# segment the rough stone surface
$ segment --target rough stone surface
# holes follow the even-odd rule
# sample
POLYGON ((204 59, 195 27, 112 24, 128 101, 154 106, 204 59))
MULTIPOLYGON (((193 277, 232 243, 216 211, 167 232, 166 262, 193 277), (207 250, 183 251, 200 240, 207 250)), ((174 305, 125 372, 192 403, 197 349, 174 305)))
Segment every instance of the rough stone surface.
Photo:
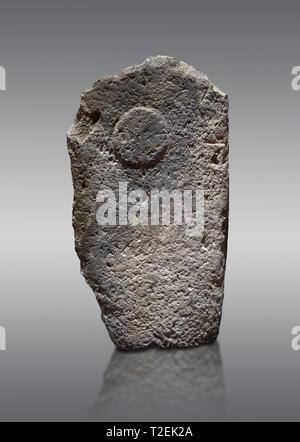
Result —
POLYGON ((228 97, 212 84, 205 75, 184 63, 170 57, 158 56, 148 58, 143 64, 123 70, 119 75, 102 78, 82 94, 80 107, 73 125, 68 134, 68 149, 70 155, 74 189, 73 222, 75 233, 75 248, 80 259, 82 273, 93 290, 102 310, 102 316, 111 338, 118 348, 126 349, 146 347, 150 345, 188 347, 214 341, 218 334, 222 311, 228 223, 228 97), (96 219, 97 204, 96 197, 100 189, 111 189, 118 195, 119 182, 128 182, 128 192, 140 188, 150 194, 152 188, 174 190, 203 188, 205 200, 204 232, 201 237, 188 237, 185 225, 128 225, 100 226, 96 219))

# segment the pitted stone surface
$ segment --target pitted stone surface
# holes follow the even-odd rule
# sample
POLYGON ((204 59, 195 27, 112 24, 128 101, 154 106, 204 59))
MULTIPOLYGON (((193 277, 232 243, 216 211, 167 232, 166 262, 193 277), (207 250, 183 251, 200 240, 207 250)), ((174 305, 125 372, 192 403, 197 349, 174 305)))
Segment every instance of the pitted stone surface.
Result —
POLYGON ((112 340, 120 348, 125 349, 146 347, 150 345, 187 347, 214 341, 218 334, 222 311, 227 242, 228 210, 228 98, 199 71, 171 57, 149 57, 143 64, 126 69, 118 75, 99 79, 91 89, 82 94, 80 107, 73 125, 68 134, 68 148, 70 156, 74 189, 73 222, 75 233, 75 245, 81 264, 82 273, 93 290, 102 310, 102 316, 112 340), (142 188, 149 196, 153 188, 182 191, 198 187, 204 190, 205 204, 204 231, 202 237, 187 237, 185 225, 128 225, 100 226, 96 219, 97 204, 96 197, 99 190, 110 189, 117 195, 120 181, 128 183, 128 192, 142 188))

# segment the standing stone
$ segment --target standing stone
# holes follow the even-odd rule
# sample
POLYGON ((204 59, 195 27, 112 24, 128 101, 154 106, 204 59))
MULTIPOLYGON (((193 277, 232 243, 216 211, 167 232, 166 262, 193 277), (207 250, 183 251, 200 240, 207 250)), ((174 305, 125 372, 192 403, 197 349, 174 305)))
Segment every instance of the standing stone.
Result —
POLYGON ((143 348, 153 344, 163 347, 185 347, 214 342, 218 334, 222 311, 227 242, 228 218, 228 97, 212 84, 205 75, 184 63, 170 57, 158 56, 147 58, 143 64, 125 69, 119 75, 103 78, 82 94, 80 107, 73 125, 68 134, 68 149, 70 155, 74 189, 73 222, 75 233, 75 248, 80 259, 82 273, 95 294, 102 311, 102 318, 115 345, 123 349, 143 348), (163 207, 158 219, 151 216, 154 203, 151 199, 153 193, 167 190, 181 195, 183 219, 181 223, 172 205, 163 207), (190 214, 183 204, 188 204, 188 195, 193 195, 190 214), (195 199, 196 189, 203 191, 202 198, 195 199), (170 209, 170 223, 166 223, 167 209, 170 209), (200 206, 205 217, 198 217, 200 206), (120 196, 120 190, 126 191, 125 196, 120 196), (113 208, 114 197, 118 207, 113 208), (143 193, 133 193, 140 188, 143 193), (107 224, 102 223, 106 216, 107 224))

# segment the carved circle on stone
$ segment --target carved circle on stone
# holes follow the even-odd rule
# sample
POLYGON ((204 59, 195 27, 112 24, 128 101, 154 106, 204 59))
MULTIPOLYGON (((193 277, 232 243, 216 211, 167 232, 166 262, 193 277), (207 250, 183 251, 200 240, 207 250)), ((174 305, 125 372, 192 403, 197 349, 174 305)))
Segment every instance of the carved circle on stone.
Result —
POLYGON ((158 110, 146 107, 135 107, 124 113, 116 125, 114 129, 112 140, 114 150, 117 157, 121 162, 128 166, 136 168, 147 168, 152 167, 158 163, 163 157, 168 146, 168 128, 166 120, 158 110))

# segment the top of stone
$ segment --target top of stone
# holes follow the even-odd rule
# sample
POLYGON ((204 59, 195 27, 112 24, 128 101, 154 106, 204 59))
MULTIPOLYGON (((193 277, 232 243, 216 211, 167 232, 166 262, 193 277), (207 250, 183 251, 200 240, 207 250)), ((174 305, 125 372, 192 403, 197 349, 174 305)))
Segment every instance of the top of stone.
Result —
POLYGON ((173 80, 180 78, 191 82, 198 86, 200 91, 211 89, 217 95, 223 98, 227 95, 221 91, 210 81, 206 75, 202 73, 197 69, 173 57, 159 55, 149 57, 141 64, 128 67, 124 69, 119 73, 115 75, 104 76, 96 81, 90 89, 84 91, 81 95, 81 104, 75 120, 68 133, 68 138, 80 143, 84 142, 91 131, 95 129, 95 124, 99 119, 101 113, 106 115, 110 125, 112 120, 112 114, 119 101, 122 94, 129 106, 128 110, 133 107, 132 102, 134 102, 133 95, 139 90, 139 96, 152 96, 154 101, 158 99, 157 94, 160 94, 160 90, 155 86, 150 89, 144 91, 143 86, 148 82, 144 77, 153 78, 160 84, 160 89, 172 90, 173 84, 173 80), (137 84, 133 83, 138 77, 137 84), (164 85, 164 79, 166 79, 166 83, 164 85))
POLYGON ((105 76, 96 81, 91 89, 85 91, 82 95, 90 91, 98 86, 100 82, 105 81, 111 79, 121 79, 127 76, 132 73, 145 70, 149 68, 162 68, 164 67, 175 71, 183 76, 194 78, 195 80, 206 81, 212 84, 215 90, 221 95, 226 96, 227 94, 223 92, 212 83, 207 76, 207 75, 201 72, 197 69, 173 57, 162 55, 155 56, 151 56, 145 59, 143 63, 135 65, 122 69, 119 74, 105 76))

